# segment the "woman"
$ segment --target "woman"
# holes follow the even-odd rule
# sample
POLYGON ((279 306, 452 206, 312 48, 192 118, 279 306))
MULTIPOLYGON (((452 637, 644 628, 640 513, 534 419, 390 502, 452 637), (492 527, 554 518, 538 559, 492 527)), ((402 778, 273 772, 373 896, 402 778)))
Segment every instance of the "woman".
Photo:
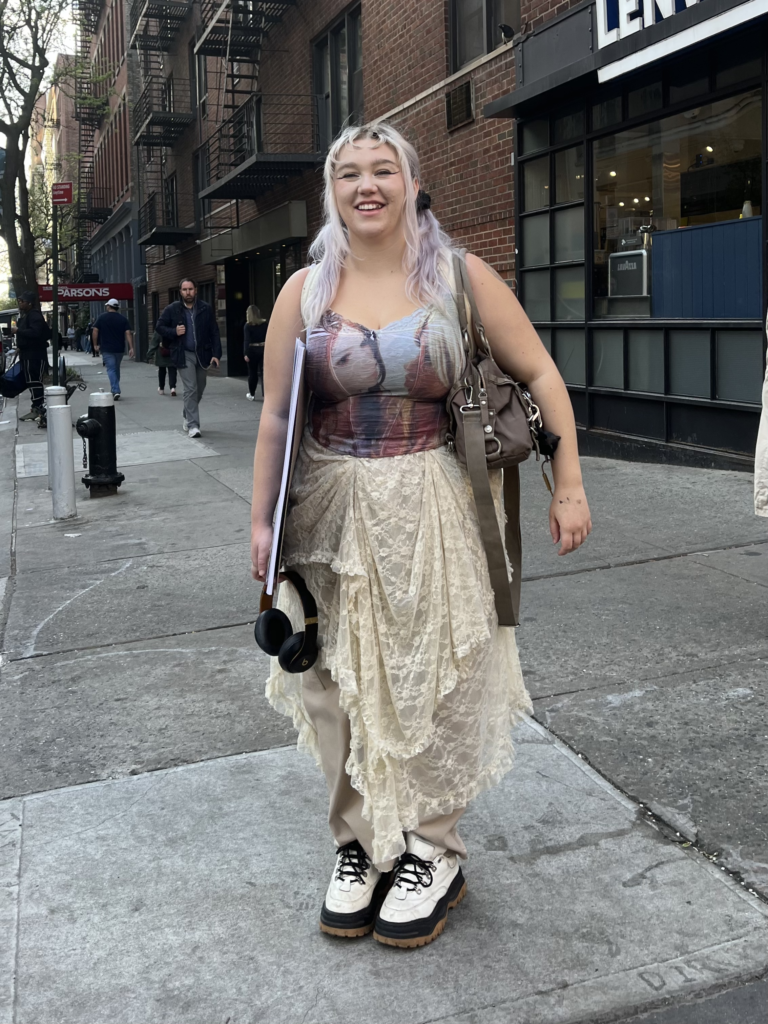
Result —
POLYGON ((170 351, 166 346, 164 341, 158 332, 154 330, 147 355, 147 362, 154 362, 158 369, 158 393, 164 396, 167 371, 171 397, 176 397, 177 369, 173 363, 170 351), (166 355, 162 354, 165 348, 166 355))
MULTIPOLYGON (((300 572, 317 601, 322 646, 316 666, 299 677, 274 666, 266 692, 275 709, 293 717, 301 747, 313 753, 331 789, 329 822, 337 848, 336 864, 321 912, 321 930, 350 938, 370 932, 383 943, 406 947, 423 945, 435 938, 466 889, 458 859, 467 855, 455 825, 474 796, 498 782, 512 764, 511 726, 532 706, 523 683, 512 628, 499 628, 468 475, 446 444, 445 395, 462 373, 465 358, 451 286, 451 248, 420 190, 415 150, 389 125, 345 129, 331 148, 325 166, 325 223, 310 251, 317 264, 291 276, 278 297, 270 322, 265 367, 268 385, 256 449, 252 513, 252 573, 264 580, 272 536, 271 522, 281 473, 295 336, 307 328, 307 384, 314 397, 295 472, 284 548, 286 563, 300 572)), ((553 540, 564 555, 584 542, 592 526, 580 472, 572 407, 561 377, 509 288, 481 259, 467 255, 468 273, 496 360, 513 378, 526 381, 550 431, 562 436, 554 466, 555 489, 549 517, 553 540)), ((290 584, 280 587, 279 606, 300 622, 290 584)))
MULTIPOLYGON (((244 327, 244 357, 248 365, 248 391, 246 397, 251 401, 255 401, 255 391, 258 384, 260 375, 263 375, 263 365, 264 351, 267 329, 267 321, 262 318, 259 309, 256 305, 250 305, 247 310, 247 321, 244 327)), ((264 396, 263 376, 262 378, 262 400, 264 396)))

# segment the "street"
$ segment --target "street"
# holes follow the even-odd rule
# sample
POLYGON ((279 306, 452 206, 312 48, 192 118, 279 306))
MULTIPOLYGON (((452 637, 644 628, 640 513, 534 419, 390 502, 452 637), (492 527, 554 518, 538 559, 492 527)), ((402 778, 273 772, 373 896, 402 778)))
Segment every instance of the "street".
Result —
MULTIPOLYGON (((517 728, 517 764, 500 785, 475 800, 462 822, 468 892, 437 943, 411 952, 321 935, 317 919, 333 861, 324 780, 309 756, 296 750, 293 727, 263 697, 269 662, 252 640, 260 590, 250 577, 249 526, 253 450, 262 403, 245 401, 246 382, 212 374, 201 407, 201 439, 181 433, 182 398, 158 395, 156 369, 125 360, 118 416, 118 465, 127 478, 116 496, 93 500, 79 482, 83 447, 75 433, 78 518, 52 522, 44 432, 16 417, 28 409, 29 394, 7 404, 0 424, 2 649, 0 706, 0 1024, 615 1024, 759 1024, 768 1008, 768 786, 766 771, 768 652, 768 539, 765 520, 753 516, 751 474, 586 458, 583 464, 595 531, 581 550, 559 558, 547 531, 548 494, 533 460, 523 470, 523 596, 518 641, 535 717, 517 728)), ((79 353, 68 358, 89 384, 71 399, 75 417, 86 411, 88 392, 108 385, 100 360, 79 353)))

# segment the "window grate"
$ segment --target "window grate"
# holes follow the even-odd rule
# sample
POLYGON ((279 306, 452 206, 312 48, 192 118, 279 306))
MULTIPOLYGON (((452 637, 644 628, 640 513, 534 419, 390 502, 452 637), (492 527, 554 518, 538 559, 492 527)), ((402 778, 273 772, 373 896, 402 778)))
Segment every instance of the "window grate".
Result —
POLYGON ((452 130, 474 121, 472 88, 472 82, 468 80, 446 94, 446 118, 448 130, 452 130))

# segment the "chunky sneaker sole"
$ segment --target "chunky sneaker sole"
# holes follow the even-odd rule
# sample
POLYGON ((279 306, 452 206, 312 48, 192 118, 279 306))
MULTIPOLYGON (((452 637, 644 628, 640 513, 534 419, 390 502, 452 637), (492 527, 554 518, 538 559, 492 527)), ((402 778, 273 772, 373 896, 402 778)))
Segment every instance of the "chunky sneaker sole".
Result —
POLYGON ((380 943, 401 948, 414 948, 426 945, 435 940, 443 931, 447 922, 448 911, 456 907, 466 895, 467 885, 460 867, 458 872, 447 892, 439 902, 429 917, 413 921, 398 923, 389 922, 380 918, 376 921, 373 938, 380 943))
POLYGON ((327 934, 344 938, 355 938, 365 936, 373 930, 381 906, 392 883, 392 871, 382 875, 375 889, 369 906, 351 914, 336 913, 328 910, 324 900, 320 916, 320 930, 327 934))

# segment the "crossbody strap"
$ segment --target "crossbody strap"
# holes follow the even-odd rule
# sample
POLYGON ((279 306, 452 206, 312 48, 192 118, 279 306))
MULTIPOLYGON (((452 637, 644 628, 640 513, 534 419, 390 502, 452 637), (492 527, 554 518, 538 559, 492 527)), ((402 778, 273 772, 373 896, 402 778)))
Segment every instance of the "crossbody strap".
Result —
MULTIPOLYGON (((498 621, 500 626, 515 626, 519 624, 522 560, 519 471, 517 466, 503 470, 503 483, 506 551, 512 570, 512 583, 508 578, 504 544, 498 522, 489 479, 481 410, 469 407, 462 412, 467 466, 473 493, 481 537, 487 560, 490 581, 494 594, 498 621)), ((491 354, 484 333, 464 261, 459 255, 454 254, 455 298, 460 325, 471 364, 479 348, 491 354), (468 322, 465 299, 469 302, 471 318, 468 322), (476 343, 479 335, 481 346, 476 343)))

